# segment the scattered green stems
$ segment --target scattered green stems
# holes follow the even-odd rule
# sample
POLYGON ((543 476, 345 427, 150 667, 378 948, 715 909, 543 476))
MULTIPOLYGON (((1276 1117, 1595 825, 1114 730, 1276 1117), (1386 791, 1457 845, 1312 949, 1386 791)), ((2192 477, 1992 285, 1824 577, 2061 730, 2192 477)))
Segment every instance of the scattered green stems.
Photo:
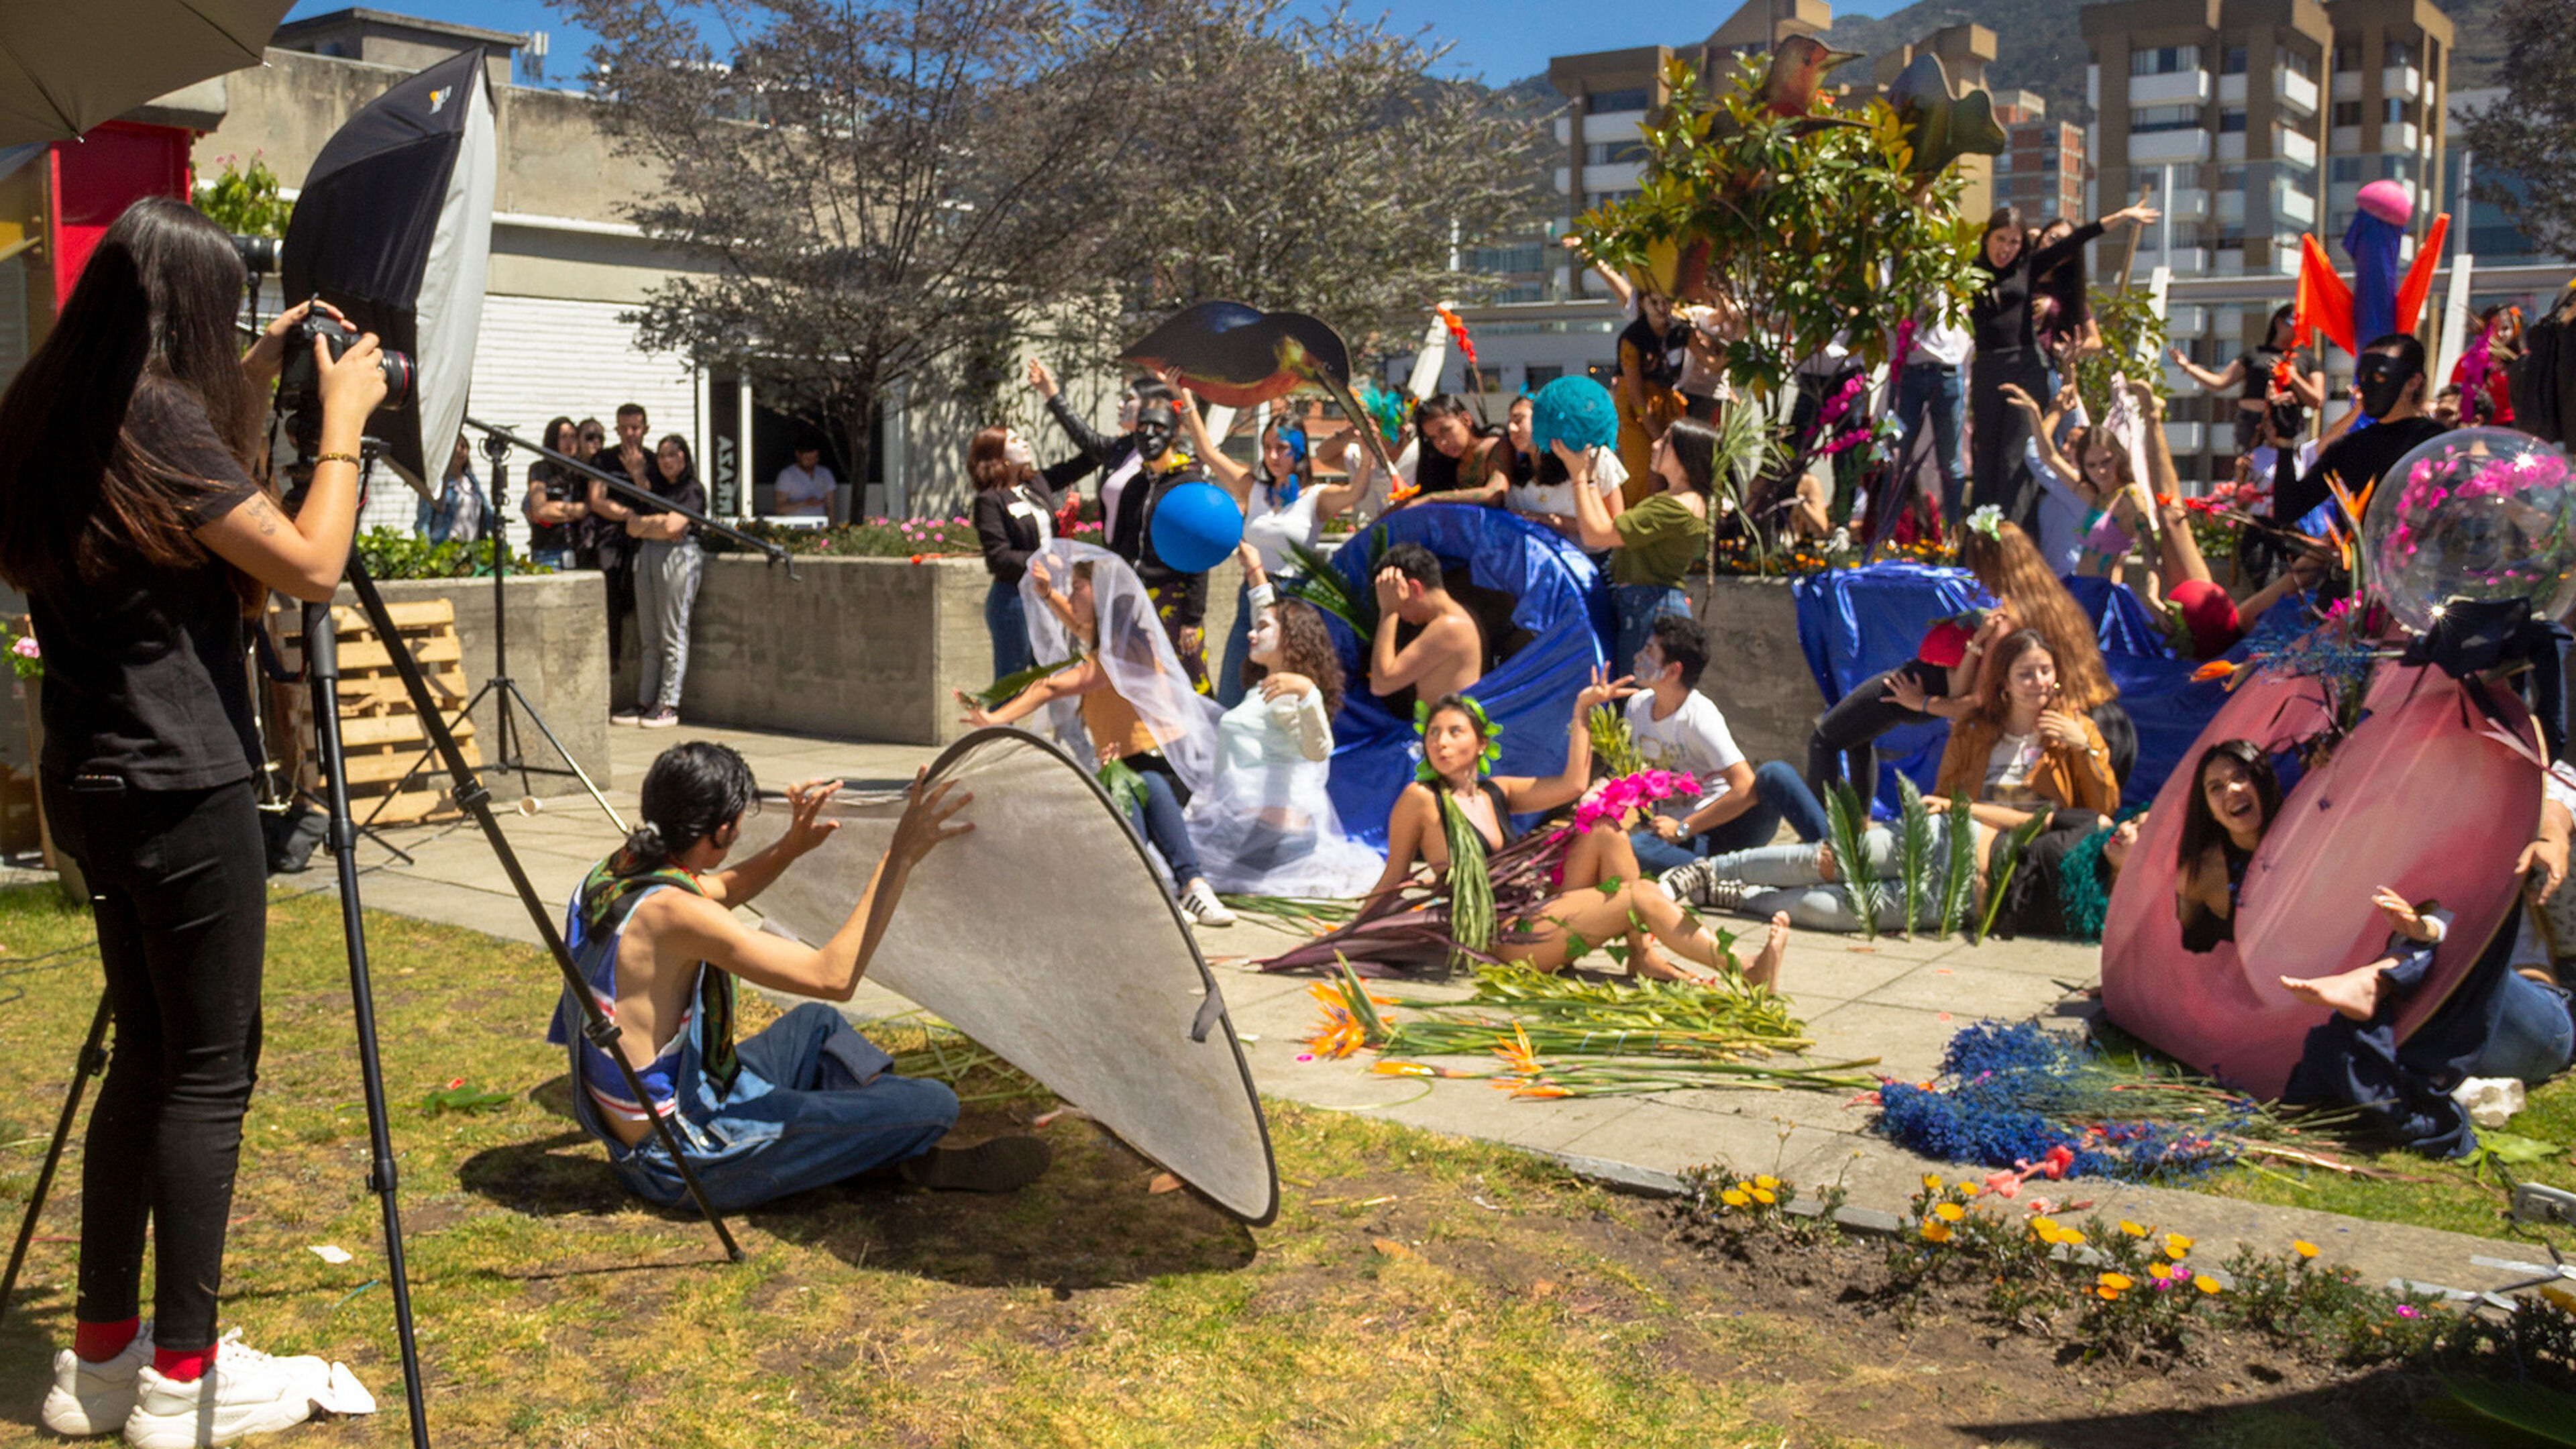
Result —
POLYGON ((1994 846, 1998 860, 1990 862, 1991 883, 1986 907, 1979 927, 1971 940, 1971 944, 1979 943, 1992 931, 2020 860, 2030 842, 2046 829, 2049 814, 2040 812, 2012 830, 2001 835, 1994 846))

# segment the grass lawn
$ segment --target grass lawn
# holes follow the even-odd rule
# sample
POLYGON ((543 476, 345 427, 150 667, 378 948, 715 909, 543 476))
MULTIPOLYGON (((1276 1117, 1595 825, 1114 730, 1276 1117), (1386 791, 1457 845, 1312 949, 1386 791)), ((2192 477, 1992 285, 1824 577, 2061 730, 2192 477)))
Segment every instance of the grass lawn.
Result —
MULTIPOLYGON (((735 1221, 752 1261, 731 1267, 696 1219, 631 1206, 563 1110, 565 1058, 538 1038, 559 979, 535 949, 381 914, 370 918, 372 956, 433 1432, 442 1443, 549 1445, 1424 1443, 1699 1445, 1758 1437, 1739 1390, 1704 1368, 1722 1336, 1708 1289, 1678 1290, 1651 1263, 1681 1256, 1620 1225, 1654 1210, 1574 1185, 1535 1158, 1273 1104, 1286 1193, 1279 1222, 1256 1234, 1181 1191, 1152 1192, 1156 1170, 1076 1115, 1043 1128, 1058 1162, 1041 1186, 1007 1199, 867 1188, 819 1192, 735 1221), (432 1111, 423 1100, 458 1078, 507 1096, 487 1111, 432 1111)), ((259 1348, 342 1357, 378 1395, 381 1414, 299 1433, 298 1443, 400 1443, 405 1432, 376 1201, 362 1186, 367 1152, 335 907, 318 896, 273 905, 262 1077, 251 1111, 227 1266, 224 1322, 259 1348), (326 1244, 353 1255, 337 1266, 308 1249, 326 1244)), ((16 1222, 99 980, 88 921, 42 889, 0 893, 1 1205, 16 1222)), ((0 1339, 0 1442, 48 1440, 32 1423, 53 1350, 70 1339, 78 1151, 75 1146, 0 1339)), ((986 1066, 969 1073, 973 1127, 997 1131, 1054 1105, 986 1066)))

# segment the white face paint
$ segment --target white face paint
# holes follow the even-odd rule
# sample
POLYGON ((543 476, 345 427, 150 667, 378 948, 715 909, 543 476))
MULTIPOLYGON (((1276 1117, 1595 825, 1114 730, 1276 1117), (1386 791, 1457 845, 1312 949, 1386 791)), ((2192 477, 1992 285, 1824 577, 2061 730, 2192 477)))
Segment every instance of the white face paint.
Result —
POLYGON ((1117 417, 1118 427, 1122 433, 1132 431, 1135 426, 1140 405, 1140 401, 1135 393, 1131 391, 1123 395, 1117 417))
POLYGON ((1014 432, 1006 440, 1003 452, 1004 460, 1015 465, 1034 468, 1036 466, 1033 451, 1028 442, 1014 432))
POLYGON ((1280 644, 1280 633, 1275 609, 1262 609, 1252 624, 1248 637, 1248 655, 1252 662, 1268 667, 1276 666, 1280 644))

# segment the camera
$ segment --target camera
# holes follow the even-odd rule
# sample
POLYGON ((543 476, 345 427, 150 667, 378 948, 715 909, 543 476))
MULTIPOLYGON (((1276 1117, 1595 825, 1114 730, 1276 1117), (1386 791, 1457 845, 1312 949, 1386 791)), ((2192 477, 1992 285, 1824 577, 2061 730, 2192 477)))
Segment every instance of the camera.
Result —
MULTIPOLYGON (((337 361, 361 334, 317 306, 285 334, 285 349, 278 387, 277 407, 290 418, 290 428, 300 440, 307 431, 318 437, 321 417, 317 370, 312 351, 312 338, 323 339, 331 357, 337 361)), ((414 361, 409 355, 386 347, 379 352, 378 365, 387 386, 387 396, 379 406, 386 411, 401 408, 410 397, 415 377, 414 361)))
POLYGON ((232 234, 230 240, 246 272, 254 278, 276 271, 279 265, 282 244, 277 238, 232 234))

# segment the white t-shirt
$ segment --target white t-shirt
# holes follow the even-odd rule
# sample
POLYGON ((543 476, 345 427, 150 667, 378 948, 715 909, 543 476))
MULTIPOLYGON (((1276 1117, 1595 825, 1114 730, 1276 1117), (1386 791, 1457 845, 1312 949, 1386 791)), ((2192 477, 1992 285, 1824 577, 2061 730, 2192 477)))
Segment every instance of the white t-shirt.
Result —
POLYGON ((1990 801, 2025 804, 2039 798, 2028 783, 2042 756, 2040 737, 2035 733, 2030 735, 2001 734, 1990 752, 1983 798, 1990 801))
POLYGON ((1688 807, 1693 814, 1726 794, 1725 773, 1746 758, 1733 740, 1720 710, 1708 696, 1693 690, 1669 716, 1659 720, 1654 717, 1655 695, 1649 690, 1628 697, 1624 713, 1640 755, 1654 768, 1692 773, 1702 786, 1703 794, 1688 807))
MULTIPOLYGON (((1575 495, 1570 480, 1551 484, 1515 483, 1507 489, 1506 504, 1510 511, 1526 515, 1552 514, 1569 517, 1575 514, 1575 495)), ((1614 448, 1595 447, 1589 450, 1592 483, 1596 492, 1606 498, 1618 492, 1629 477, 1614 448)))
POLYGON ((819 462, 810 472, 791 463, 776 475, 771 512, 781 516, 809 516, 826 514, 838 483, 829 466, 819 462))

